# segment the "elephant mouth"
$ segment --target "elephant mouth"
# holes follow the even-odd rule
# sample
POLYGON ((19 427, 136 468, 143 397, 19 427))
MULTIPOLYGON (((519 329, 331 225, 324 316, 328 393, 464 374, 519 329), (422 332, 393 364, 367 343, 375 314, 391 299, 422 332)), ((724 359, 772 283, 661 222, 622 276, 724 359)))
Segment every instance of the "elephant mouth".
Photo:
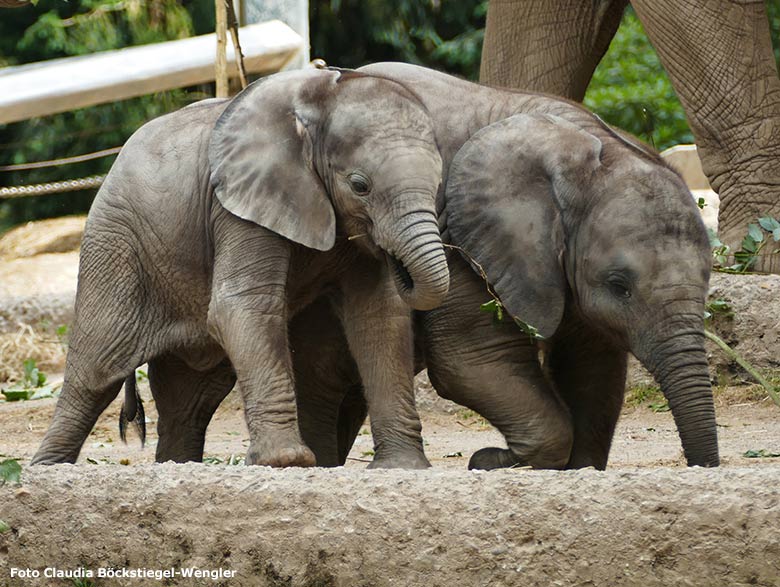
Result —
POLYGON ((401 261, 392 255, 389 255, 390 264, 394 271, 395 280, 399 290, 407 292, 412 290, 414 287, 414 281, 410 273, 401 261))

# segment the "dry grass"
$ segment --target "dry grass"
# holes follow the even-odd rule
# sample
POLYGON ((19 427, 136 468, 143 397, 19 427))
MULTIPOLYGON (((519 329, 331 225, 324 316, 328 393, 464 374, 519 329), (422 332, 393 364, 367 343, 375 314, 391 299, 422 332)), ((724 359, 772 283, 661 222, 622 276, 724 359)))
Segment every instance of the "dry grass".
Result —
POLYGON ((35 329, 29 325, 23 325, 14 333, 0 334, 0 382, 15 381, 21 378, 23 374, 23 361, 30 358, 34 359, 39 369, 47 374, 61 372, 64 368, 66 351, 62 343, 51 329, 35 329))

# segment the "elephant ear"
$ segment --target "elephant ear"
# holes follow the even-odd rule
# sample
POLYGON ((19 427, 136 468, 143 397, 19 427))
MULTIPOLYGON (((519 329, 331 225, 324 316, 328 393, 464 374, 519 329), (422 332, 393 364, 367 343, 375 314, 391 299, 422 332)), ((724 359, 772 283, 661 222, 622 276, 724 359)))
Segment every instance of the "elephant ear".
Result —
POLYGON ((211 172, 211 183, 222 206, 231 213, 269 229, 293 241, 318 250, 329 250, 335 242, 335 213, 325 188, 313 166, 312 157, 312 134, 316 132, 320 111, 328 93, 333 91, 339 74, 332 71, 310 69, 273 75, 252 84, 232 100, 216 123, 209 143, 209 161, 211 172))
POLYGON ((480 130, 465 143, 453 159, 446 188, 447 228, 453 242, 479 263, 506 309, 513 315, 533 326, 546 338, 555 334, 563 315, 567 287, 563 257, 566 237, 561 217, 576 203, 577 196, 600 163, 601 143, 596 137, 555 116, 520 114, 500 121, 480 130))

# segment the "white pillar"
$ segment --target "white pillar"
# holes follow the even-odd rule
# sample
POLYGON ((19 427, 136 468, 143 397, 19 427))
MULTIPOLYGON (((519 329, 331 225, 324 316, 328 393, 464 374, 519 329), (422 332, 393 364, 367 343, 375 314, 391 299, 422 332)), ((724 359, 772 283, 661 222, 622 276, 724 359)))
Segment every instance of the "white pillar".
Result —
POLYGON ((308 0, 241 0, 242 6, 240 11, 242 24, 253 24, 275 19, 281 20, 300 35, 304 41, 302 53, 288 65, 286 69, 302 67, 308 63, 310 56, 308 0))

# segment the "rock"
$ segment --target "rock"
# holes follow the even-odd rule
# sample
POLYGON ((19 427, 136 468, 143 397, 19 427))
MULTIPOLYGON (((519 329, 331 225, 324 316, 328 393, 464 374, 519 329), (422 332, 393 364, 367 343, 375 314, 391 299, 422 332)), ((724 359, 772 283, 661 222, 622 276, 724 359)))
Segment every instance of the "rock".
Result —
POLYGON ((70 216, 26 223, 12 229, 0 237, 0 259, 4 260, 24 258, 50 253, 61 253, 78 251, 83 233, 86 220, 86 216, 70 216))
MULTIPOLYGON (((761 370, 780 370, 780 275, 736 275, 716 272, 712 274, 710 282, 709 301, 721 299, 728 303, 732 311, 731 315, 715 313, 707 327, 720 337, 751 364, 761 370)), ((750 379, 747 374, 713 343, 707 340, 706 345, 712 380, 718 383, 725 383, 735 379, 750 379)), ((634 357, 630 358, 627 386, 654 385, 654 380, 634 357)))
MULTIPOLYGON (((710 328, 736 351, 757 368, 767 370, 780 370, 780 275, 737 275, 714 273, 711 278, 709 300, 722 299, 729 303, 733 316, 715 314, 710 328)), ((734 364, 713 344, 708 342, 710 365, 720 374, 735 372, 739 368, 734 364)))

